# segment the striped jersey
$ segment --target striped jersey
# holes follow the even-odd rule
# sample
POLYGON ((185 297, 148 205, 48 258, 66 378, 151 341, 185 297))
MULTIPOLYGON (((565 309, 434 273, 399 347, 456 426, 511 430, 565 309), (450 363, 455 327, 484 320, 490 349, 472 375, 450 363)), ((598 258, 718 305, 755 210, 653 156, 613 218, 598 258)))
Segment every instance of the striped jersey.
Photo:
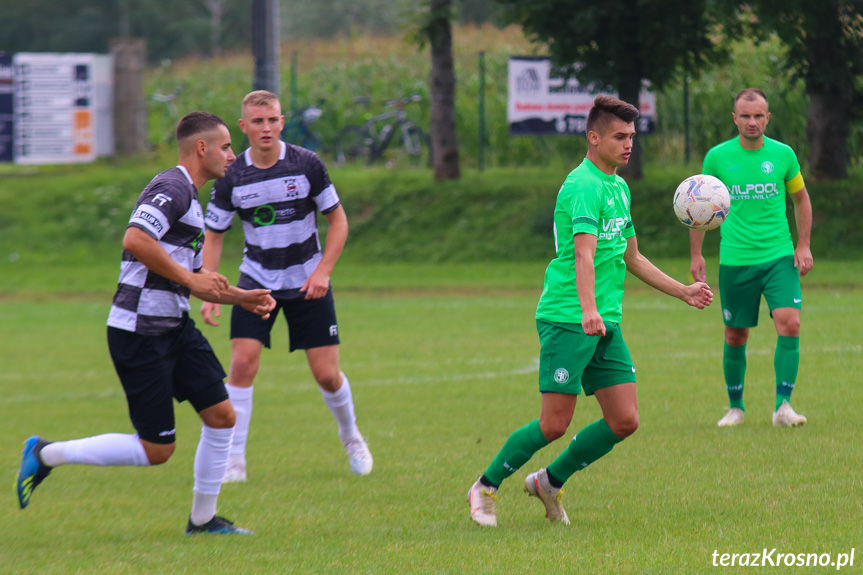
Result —
MULTIPOLYGON (((204 220, 196 189, 188 172, 182 165, 159 173, 145 188, 139 197, 128 226, 139 228, 155 238, 174 261, 190 271, 197 272, 202 268, 202 250, 204 234, 204 220)), ((180 326, 183 317, 190 309, 188 288, 152 272, 124 248, 118 285, 108 320, 109 326, 144 335, 160 335, 180 326)))
POLYGON ((299 290, 318 265, 322 257, 317 224, 317 211, 326 214, 339 207, 340 201, 323 162, 315 153, 300 147, 280 142, 281 147, 279 159, 271 168, 261 169, 254 166, 249 148, 230 166, 225 178, 215 181, 206 213, 206 228, 219 233, 226 232, 231 226, 234 215, 238 214, 243 226, 245 237, 244 255, 240 267, 241 277, 236 285, 246 288, 262 287, 273 290, 273 295, 282 298, 304 297, 299 290))

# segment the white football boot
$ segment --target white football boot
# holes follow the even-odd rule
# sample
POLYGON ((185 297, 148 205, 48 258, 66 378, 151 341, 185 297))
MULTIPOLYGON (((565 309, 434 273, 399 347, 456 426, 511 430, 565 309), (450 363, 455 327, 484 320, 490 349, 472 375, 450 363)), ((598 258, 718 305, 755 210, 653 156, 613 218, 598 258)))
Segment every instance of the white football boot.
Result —
POLYGON ((484 486, 478 479, 469 490, 468 495, 468 500, 470 507, 470 518, 479 525, 484 526, 497 526, 497 522, 495 506, 497 499, 497 488, 484 486))
POLYGON ((546 516, 552 523, 559 522, 569 525, 570 521, 561 502, 562 492, 562 488, 555 488, 551 486, 548 480, 547 470, 544 468, 536 472, 528 475, 525 480, 524 489, 529 495, 539 498, 546 508, 546 516))
POLYGON ((349 458, 350 468, 353 473, 361 476, 369 474, 372 470, 373 466, 373 458, 365 440, 361 435, 358 434, 349 440, 342 443, 349 458))
POLYGON ((733 426, 741 424, 744 422, 744 411, 739 408, 729 408, 728 412, 722 417, 716 425, 720 427, 733 426))
POLYGON ((247 482, 246 463, 245 456, 242 454, 230 454, 227 468, 223 483, 247 482))
POLYGON ((807 418, 801 414, 797 414, 786 400, 784 400, 777 410, 773 413, 772 422, 775 427, 798 427, 806 424, 807 418))

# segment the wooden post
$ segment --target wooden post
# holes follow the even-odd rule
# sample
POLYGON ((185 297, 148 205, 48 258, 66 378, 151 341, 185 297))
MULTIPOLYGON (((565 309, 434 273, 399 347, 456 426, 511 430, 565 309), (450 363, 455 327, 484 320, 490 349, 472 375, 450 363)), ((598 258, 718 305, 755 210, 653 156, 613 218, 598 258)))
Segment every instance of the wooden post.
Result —
POLYGON ((114 128, 116 151, 118 155, 127 156, 143 151, 147 146, 147 135, 146 122, 147 114, 144 78, 146 59, 146 41, 142 38, 116 38, 111 40, 111 52, 114 63, 114 128))

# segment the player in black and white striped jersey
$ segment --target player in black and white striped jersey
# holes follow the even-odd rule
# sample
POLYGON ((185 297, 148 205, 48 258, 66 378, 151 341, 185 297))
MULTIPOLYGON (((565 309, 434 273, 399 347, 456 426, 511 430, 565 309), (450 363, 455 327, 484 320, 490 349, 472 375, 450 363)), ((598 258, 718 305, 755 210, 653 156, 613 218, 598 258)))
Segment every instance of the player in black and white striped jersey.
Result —
POLYGON ((266 289, 246 290, 231 286, 223 275, 203 269, 201 251, 204 234, 204 217, 196 191, 211 179, 224 177, 230 163, 235 160, 227 127, 221 118, 204 112, 194 112, 181 119, 176 130, 180 155, 178 166, 157 175, 140 194, 124 238, 120 278, 108 322, 108 342, 113 362, 127 397, 129 413, 137 435, 112 433, 67 441, 49 442, 36 435, 26 441, 17 484, 20 507, 28 506, 33 491, 54 467, 66 464, 84 464, 106 466, 148 466, 166 462, 174 451, 176 430, 172 400, 189 401, 203 421, 200 443, 195 457, 193 503, 186 533, 251 534, 216 514, 216 503, 227 465, 235 414, 223 382, 225 374, 211 347, 189 317, 189 296, 235 304, 266 319, 276 304, 266 289))
MULTIPOLYGON (((234 306, 231 319, 232 358, 227 388, 237 413, 237 418, 226 482, 247 480, 245 452, 252 409, 253 382, 258 370, 262 347, 270 347, 270 332, 280 309, 289 323, 290 351, 305 349, 310 368, 326 403, 337 422, 340 438, 347 453, 351 470, 358 475, 370 474, 373 464, 372 454, 357 427, 351 386, 339 365, 339 338, 330 275, 341 253, 347 237, 348 223, 344 210, 324 164, 314 152, 278 140, 285 121, 277 96, 267 91, 254 91, 243 100, 240 127, 249 137, 250 146, 214 186, 206 214, 206 240, 203 255, 205 268, 217 270, 221 257, 224 233, 230 228, 235 215, 239 215, 245 235, 245 248, 238 287, 271 289, 278 305, 267 322, 256 322, 240 307, 234 306), (329 223, 325 249, 321 250, 317 224, 317 212, 323 213, 329 223)), ((201 310, 205 323, 218 326, 219 305, 205 302, 201 310)))

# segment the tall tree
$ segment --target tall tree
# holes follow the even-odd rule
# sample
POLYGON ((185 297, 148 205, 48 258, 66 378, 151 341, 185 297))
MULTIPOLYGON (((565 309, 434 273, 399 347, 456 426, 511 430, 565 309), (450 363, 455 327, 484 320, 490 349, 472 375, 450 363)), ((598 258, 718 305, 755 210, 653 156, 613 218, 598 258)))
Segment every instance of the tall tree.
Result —
MULTIPOLYGON (((686 70, 693 76, 706 64, 726 53, 722 46, 712 41, 711 36, 717 25, 706 9, 710 0, 605 0, 599 2, 592 0, 498 0, 508 21, 519 24, 534 41, 547 45, 553 64, 574 74, 581 84, 594 83, 598 89, 612 89, 617 91, 620 98, 637 106, 643 80, 649 81, 653 89, 659 90, 686 70)), ((636 142, 629 164, 622 172, 634 178, 643 177, 641 146, 636 142)))
POLYGON ((456 136, 455 107, 455 76, 452 43, 452 32, 453 4, 452 0, 430 0, 429 10, 424 16, 425 20, 419 32, 421 40, 426 39, 430 45, 431 63, 431 70, 429 79, 431 103, 430 124, 435 180, 456 179, 460 178, 460 168, 458 146, 456 136))
POLYGON ((863 3, 857 0, 755 0, 749 3, 753 8, 757 30, 762 34, 774 31, 789 49, 785 65, 804 81, 809 99, 807 134, 809 142, 810 178, 814 180, 847 179, 849 122, 863 107, 863 90, 858 82, 863 72, 863 3))

